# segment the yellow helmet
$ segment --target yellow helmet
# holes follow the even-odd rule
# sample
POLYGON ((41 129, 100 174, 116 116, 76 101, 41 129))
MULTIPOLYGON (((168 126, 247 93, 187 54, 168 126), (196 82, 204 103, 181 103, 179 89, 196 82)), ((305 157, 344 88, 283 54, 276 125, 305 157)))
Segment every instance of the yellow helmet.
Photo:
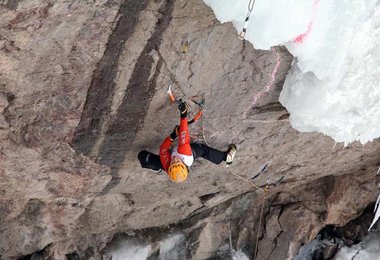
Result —
POLYGON ((172 180, 174 182, 182 182, 186 180, 188 175, 188 170, 186 165, 181 161, 175 161, 171 163, 168 169, 168 173, 170 180, 172 180))

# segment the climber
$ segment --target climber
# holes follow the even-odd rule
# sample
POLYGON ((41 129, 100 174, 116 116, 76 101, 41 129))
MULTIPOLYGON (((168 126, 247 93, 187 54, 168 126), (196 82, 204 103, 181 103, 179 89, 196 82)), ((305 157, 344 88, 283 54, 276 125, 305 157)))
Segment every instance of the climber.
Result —
POLYGON ((179 102, 178 107, 180 114, 180 125, 175 127, 172 133, 168 136, 165 139, 161 145, 159 155, 154 154, 144 150, 137 155, 142 167, 158 171, 163 170, 167 172, 170 179, 174 182, 182 182, 186 180, 188 173, 188 169, 193 163, 196 158, 202 157, 215 164, 219 164, 224 161, 228 164, 232 164, 237 150, 234 144, 229 145, 227 151, 220 151, 203 144, 192 142, 191 144, 188 128, 187 114, 188 108, 186 102, 179 102), (178 145, 171 150, 172 143, 179 135, 178 145))

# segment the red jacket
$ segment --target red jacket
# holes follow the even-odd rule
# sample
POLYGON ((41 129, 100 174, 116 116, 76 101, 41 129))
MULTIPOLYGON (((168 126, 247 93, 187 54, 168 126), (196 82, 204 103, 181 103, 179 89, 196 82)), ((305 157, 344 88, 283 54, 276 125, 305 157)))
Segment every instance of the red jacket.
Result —
MULTIPOLYGON (((180 122, 178 138, 179 138, 178 143, 178 153, 187 156, 192 156, 192 152, 190 144, 190 138, 188 129, 188 125, 187 118, 181 118, 180 122)), ((173 143, 169 136, 165 138, 165 139, 161 145, 159 154, 162 165, 165 171, 167 171, 170 165, 171 161, 171 156, 170 149, 173 143)))

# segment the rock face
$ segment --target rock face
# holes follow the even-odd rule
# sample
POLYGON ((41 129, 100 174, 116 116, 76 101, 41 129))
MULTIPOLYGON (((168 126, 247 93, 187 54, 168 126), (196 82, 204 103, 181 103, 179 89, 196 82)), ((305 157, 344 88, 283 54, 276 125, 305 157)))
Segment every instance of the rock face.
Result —
POLYGON ((320 134, 295 132, 289 124, 287 112, 277 101, 292 58, 283 48, 277 47, 269 51, 255 50, 251 44, 239 40, 232 24, 219 24, 210 9, 200 0, 159 0, 155 1, 109 0, 90 1, 2 0, 0 4, 0 148, 0 258, 12 259, 42 250, 45 255, 57 259, 76 257, 87 259, 100 256, 106 245, 116 233, 131 233, 144 229, 172 227, 183 231, 188 237, 200 241, 191 245, 189 259, 213 258, 224 244, 231 242, 235 250, 245 246, 258 259, 281 259, 285 255, 294 256, 301 245, 310 240, 327 224, 341 226, 359 216, 366 206, 376 200, 377 192, 375 174, 378 168, 380 143, 377 139, 363 147, 355 143, 345 148, 320 134), (157 153, 162 141, 178 122, 178 112, 168 99, 165 88, 173 81, 174 94, 185 99, 194 95, 203 95, 206 101, 203 119, 191 126, 192 137, 219 149, 225 149, 229 143, 236 143, 239 149, 237 159, 230 168, 200 160, 196 162, 186 183, 174 185, 163 173, 157 174, 141 168, 137 160, 137 153, 144 148, 157 153), (247 180, 268 162, 268 169, 254 181, 254 185, 247 180), (265 201, 263 191, 256 186, 264 186, 269 180, 265 201))

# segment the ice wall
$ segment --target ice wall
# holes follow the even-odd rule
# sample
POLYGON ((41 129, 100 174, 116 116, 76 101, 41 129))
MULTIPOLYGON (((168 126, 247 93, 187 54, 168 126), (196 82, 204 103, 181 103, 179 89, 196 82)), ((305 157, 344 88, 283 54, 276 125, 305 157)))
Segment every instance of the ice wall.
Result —
MULTIPOLYGON (((269 49, 273 46, 280 45, 285 45, 294 57, 292 68, 287 77, 280 97, 280 101, 290 113, 290 120, 293 127, 299 131, 306 132, 316 131, 332 137, 335 141, 347 144, 356 140, 364 144, 380 136, 380 89, 379 85, 380 75, 380 3, 376 0, 357 1, 319 0, 307 0, 303 1, 291 0, 276 0, 270 1, 256 0, 250 17, 245 39, 249 41, 258 49, 269 49)), ((221 22, 231 21, 239 32, 241 31, 248 11, 249 0, 203 0, 206 4, 210 5, 221 22)))

